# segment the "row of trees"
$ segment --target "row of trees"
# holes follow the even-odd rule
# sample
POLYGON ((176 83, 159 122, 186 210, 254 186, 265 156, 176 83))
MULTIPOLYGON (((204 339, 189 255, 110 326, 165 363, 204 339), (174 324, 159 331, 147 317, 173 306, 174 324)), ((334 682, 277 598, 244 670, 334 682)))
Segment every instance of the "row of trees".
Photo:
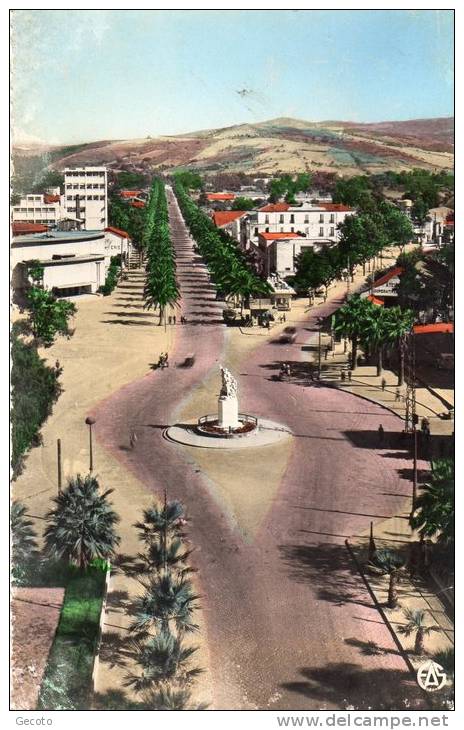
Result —
POLYGON ((146 279, 144 292, 145 308, 159 309, 159 324, 165 323, 166 307, 177 305, 180 295, 176 279, 175 257, 171 240, 167 202, 164 185, 160 179, 155 177, 146 211, 145 226, 142 239, 142 247, 147 258, 146 271, 146 279))
POLYGON ((284 175, 279 178, 275 178, 269 182, 269 202, 276 202, 285 196, 285 201, 290 204, 296 204, 296 199, 295 197, 298 192, 304 192, 309 190, 312 182, 312 176, 307 173, 300 173, 294 177, 290 175, 284 175))
MULTIPOLYGON (((201 670, 190 663, 198 648, 186 643, 186 635, 199 630, 194 621, 194 614, 198 607, 198 600, 189 577, 192 571, 187 562, 191 553, 185 542, 185 527, 187 523, 184 508, 179 501, 168 502, 165 495, 164 504, 155 504, 143 512, 142 520, 134 525, 138 531, 143 548, 136 569, 142 577, 143 594, 135 601, 131 637, 124 650, 134 659, 138 671, 126 675, 125 684, 141 696, 141 702, 137 709, 199 709, 188 706, 190 700, 189 687, 201 670)), ((39 573, 38 566, 51 558, 84 573, 90 566, 113 559, 120 539, 115 529, 120 519, 109 500, 112 490, 101 491, 97 479, 89 474, 69 479, 67 487, 54 500, 54 508, 47 512, 43 552, 39 551, 36 532, 24 504, 13 502, 11 509, 12 557, 12 573, 15 584, 27 584, 39 573)))
POLYGON ((234 296, 240 300, 243 314, 243 308, 250 296, 265 296, 269 294, 270 289, 267 282, 263 281, 250 266, 243 253, 237 246, 235 241, 226 233, 216 228, 211 219, 193 202, 181 181, 177 178, 175 182, 175 191, 180 208, 191 233, 197 243, 199 251, 207 265, 212 279, 220 293, 226 296, 234 296))
POLYGON ((338 334, 351 340, 351 369, 356 369, 358 348, 360 345, 367 355, 377 357, 377 376, 382 375, 384 348, 396 346, 398 350, 399 361, 398 386, 402 385, 404 381, 404 368, 407 339, 412 329, 414 321, 414 313, 410 310, 397 306, 386 309, 382 306, 374 304, 367 298, 363 298, 359 295, 354 295, 336 312, 334 330, 338 334))

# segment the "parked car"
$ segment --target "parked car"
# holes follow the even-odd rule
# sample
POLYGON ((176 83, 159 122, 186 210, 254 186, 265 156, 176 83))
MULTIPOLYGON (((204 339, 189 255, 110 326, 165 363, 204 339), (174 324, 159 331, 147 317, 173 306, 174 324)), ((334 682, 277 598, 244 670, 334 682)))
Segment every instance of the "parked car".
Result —
POLYGON ((297 331, 295 327, 291 326, 287 326, 283 331, 279 339, 280 342, 286 344, 290 344, 295 342, 296 338, 297 331))

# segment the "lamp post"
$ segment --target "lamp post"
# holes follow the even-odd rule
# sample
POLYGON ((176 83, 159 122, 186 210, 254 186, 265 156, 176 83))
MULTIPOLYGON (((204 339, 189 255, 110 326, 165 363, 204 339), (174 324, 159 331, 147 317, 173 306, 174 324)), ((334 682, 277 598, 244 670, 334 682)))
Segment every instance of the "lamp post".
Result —
POLYGON ((86 417, 85 422, 89 427, 89 471, 92 472, 93 470, 93 454, 92 431, 92 426, 96 423, 95 419, 91 417, 86 417))
POLYGON ((57 439, 57 464, 58 486, 58 494, 61 494, 62 488, 62 472, 61 449, 61 439, 57 439))
POLYGON ((321 338, 322 328, 323 318, 318 318, 319 331, 318 332, 318 380, 320 380, 321 372, 321 338))
POLYGON ((412 500, 411 517, 413 516, 415 511, 417 499, 417 480, 418 476, 417 465, 418 452, 417 433, 418 415, 414 413, 412 416, 413 438, 413 481, 412 500))

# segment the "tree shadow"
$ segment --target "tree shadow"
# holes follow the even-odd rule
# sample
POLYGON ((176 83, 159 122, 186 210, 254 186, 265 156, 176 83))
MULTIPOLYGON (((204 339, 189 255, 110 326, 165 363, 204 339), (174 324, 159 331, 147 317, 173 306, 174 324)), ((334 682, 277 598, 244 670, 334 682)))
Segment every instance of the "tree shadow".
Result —
POLYGON ((300 681, 289 682, 280 685, 286 690, 320 702, 329 703, 342 709, 369 710, 391 710, 422 709, 427 707, 419 689, 407 672, 395 669, 379 668, 365 668, 354 663, 339 662, 329 664, 324 667, 304 667, 299 670, 302 677, 300 681))
POLYGON ((143 711, 147 709, 147 706, 142 703, 135 702, 128 697, 127 694, 120 690, 108 690, 103 693, 94 693, 93 698, 93 706, 95 710, 122 711, 132 711, 136 710, 143 711))
MULTIPOLYGON (((296 582, 310 584, 317 589, 317 594, 320 599, 339 606, 353 604, 372 608, 373 604, 370 600, 366 600, 367 594, 360 580, 358 571, 350 556, 344 543, 326 543, 283 545, 279 546, 280 556, 282 561, 286 567, 288 575, 296 582), (326 578, 330 575, 330 581, 326 578)), ((320 535, 323 533, 314 533, 320 535)))
POLYGON ((390 649, 379 647, 375 641, 363 641, 359 639, 355 638, 344 639, 344 641, 347 645, 352 646, 359 649, 361 654, 367 656, 381 656, 387 654, 397 655, 400 653, 394 649, 390 649))
POLYGON ((132 326, 153 326, 155 322, 144 320, 130 320, 100 320, 101 324, 102 323, 113 325, 132 326))

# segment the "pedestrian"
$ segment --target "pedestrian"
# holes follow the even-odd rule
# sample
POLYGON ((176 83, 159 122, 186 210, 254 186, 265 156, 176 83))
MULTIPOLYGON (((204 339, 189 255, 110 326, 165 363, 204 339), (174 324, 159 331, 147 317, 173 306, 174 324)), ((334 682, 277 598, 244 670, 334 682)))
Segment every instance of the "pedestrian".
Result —
POLYGON ((401 399, 401 392, 399 387, 397 387, 395 393, 395 402, 399 402, 401 399))
POLYGON ((347 373, 348 377, 348 381, 351 382, 352 378, 352 371, 350 370, 349 369, 347 373))
POLYGON ((287 363, 285 367, 286 368, 286 372, 287 376, 291 376, 291 368, 289 363, 287 363))
POLYGON ((384 429, 381 423, 378 428, 378 432, 379 444, 382 445, 383 445, 384 437, 384 429))
POLYGON ((173 319, 173 324, 176 325, 176 317, 174 314, 173 319))
POLYGON ((383 377, 381 381, 381 385, 382 391, 385 391, 386 385, 386 379, 383 377))
POLYGON ((344 382, 346 377, 345 371, 343 370, 341 370, 341 381, 344 382))
POLYGON ((283 317, 283 321, 285 324, 286 320, 286 316, 284 312, 283 317))
POLYGON ((137 441, 137 436, 135 430, 132 430, 130 436, 129 442, 130 444, 130 448, 132 449, 134 448, 137 441))

